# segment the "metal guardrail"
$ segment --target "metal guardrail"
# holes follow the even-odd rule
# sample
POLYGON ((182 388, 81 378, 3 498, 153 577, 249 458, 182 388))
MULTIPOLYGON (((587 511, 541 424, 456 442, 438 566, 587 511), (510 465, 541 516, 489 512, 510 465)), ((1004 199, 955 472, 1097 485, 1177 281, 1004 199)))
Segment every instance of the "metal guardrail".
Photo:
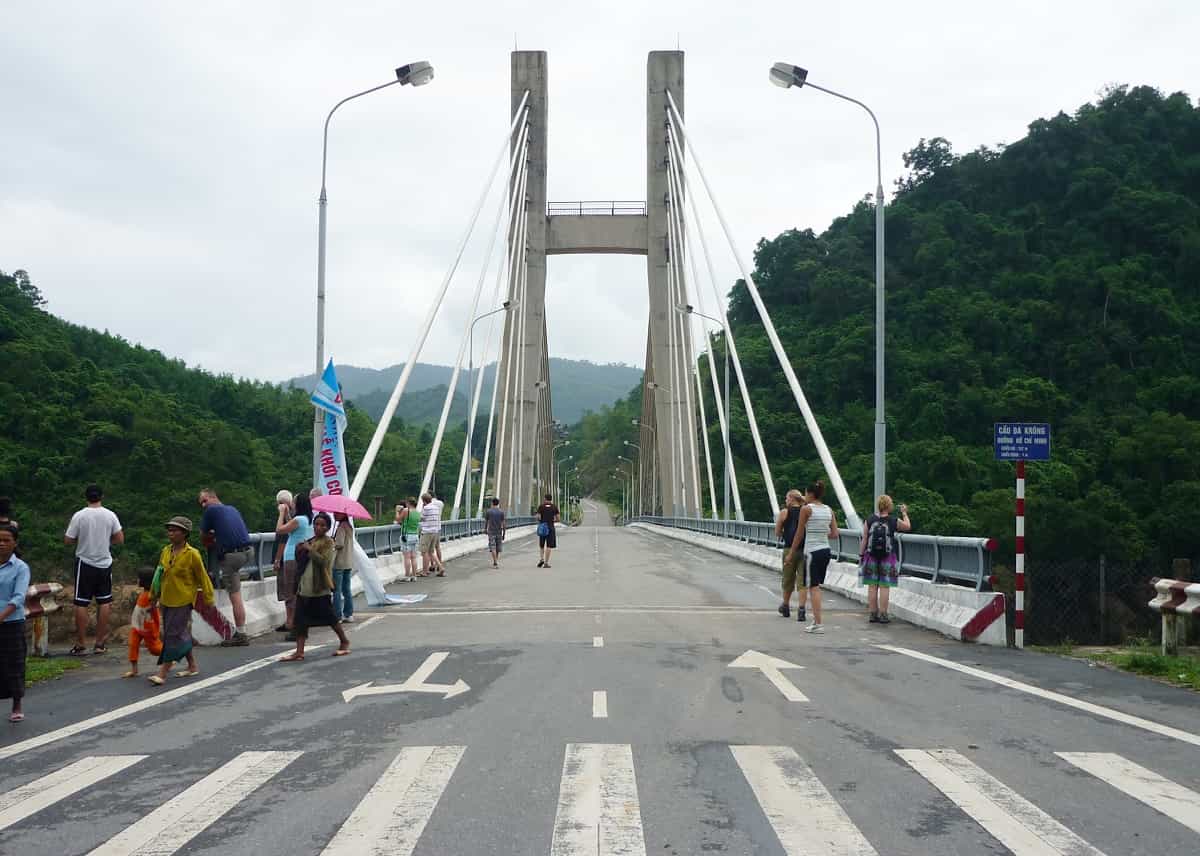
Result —
MULTIPOLYGON (((252 579, 260 579, 274 575, 273 562, 277 543, 282 543, 286 538, 276 536, 274 532, 251 533, 250 542, 254 552, 253 561, 244 566, 241 571, 242 576, 252 579)), ((401 524, 389 524, 380 526, 355 528, 355 537, 369 557, 374 557, 399 552, 401 524)), ((442 520, 441 541, 449 541, 484 533, 484 522, 482 518, 442 520)), ((535 525, 538 519, 534 517, 511 517, 506 521, 509 528, 535 525)))
POLYGON ((645 201, 575 201, 571 202, 547 202, 547 216, 612 216, 623 215, 646 216, 647 208, 645 201))
MULTIPOLYGON (((928 578, 935 582, 951 582, 970 586, 979 591, 989 588, 991 583, 991 558, 996 546, 994 539, 909 534, 898 534, 900 574, 928 578)), ((775 535, 773 523, 729 520, 641 516, 631 518, 629 522, 639 521, 688 530, 763 546, 781 548, 780 541, 775 535)), ((838 560, 857 563, 860 559, 861 531, 840 528, 837 543, 833 546, 838 560)))

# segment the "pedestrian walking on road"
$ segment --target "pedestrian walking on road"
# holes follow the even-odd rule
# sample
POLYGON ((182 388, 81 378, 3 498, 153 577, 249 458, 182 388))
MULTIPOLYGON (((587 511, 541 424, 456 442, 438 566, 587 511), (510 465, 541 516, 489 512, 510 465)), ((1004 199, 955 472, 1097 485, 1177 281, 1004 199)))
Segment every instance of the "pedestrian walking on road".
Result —
POLYGON ((790 617, 790 603, 793 590, 798 594, 798 621, 803 623, 805 619, 806 601, 807 593, 802 572, 803 558, 804 529, 799 525, 801 512, 805 503, 804 496, 799 490, 793 489, 786 493, 785 506, 778 514, 775 523, 775 533, 783 545, 782 568, 782 602, 778 609, 779 614, 786 618, 790 617))
MULTIPOLYGON (((823 481, 818 480, 806 489, 805 504, 800 514, 799 527, 803 529, 806 582, 814 620, 804 630, 809 633, 823 634, 821 593, 820 586, 824 583, 827 570, 832 557, 831 543, 837 539, 837 522, 831 508, 821 501, 825 487, 823 481)), ((804 620, 802 613, 800 621, 804 620)))
POLYGON ((440 531, 441 524, 441 520, 444 510, 444 500, 435 486, 432 493, 434 502, 437 505, 439 526, 438 538, 435 544, 435 549, 436 563, 439 571, 438 576, 444 576, 445 565, 442 557, 440 531))
POLYGON ((251 561, 253 554, 249 533, 244 519, 236 507, 222 503, 213 489, 205 488, 200 491, 198 501, 203 510, 200 523, 201 536, 206 547, 213 547, 216 551, 216 563, 220 573, 220 583, 227 593, 233 615, 235 632, 231 638, 222 641, 222 647, 247 646, 250 640, 245 631, 246 613, 241 591, 241 569, 251 561))
POLYGON ((24 719, 22 704, 25 688, 25 674, 27 651, 24 604, 31 577, 29 565, 15 555, 18 541, 18 529, 10 523, 0 527, 0 699, 11 699, 10 723, 17 723, 24 719))
POLYGON ((417 502, 415 497, 409 497, 406 502, 396 506, 395 523, 401 526, 401 543, 400 548, 405 572, 400 582, 415 582, 417 575, 416 564, 417 550, 420 534, 420 518, 417 508, 417 502))
POLYGON ((421 576, 430 576, 431 569, 439 576, 444 576, 444 570, 438 558, 438 543, 440 535, 442 505, 428 491, 422 495, 422 505, 419 512, 420 526, 420 537, 419 544, 422 562, 421 576))
POLYGON ((284 520, 285 513, 281 505, 276 528, 276 536, 287 536, 281 560, 276 560, 277 584, 277 599, 285 604, 285 624, 276 630, 286 631, 292 637, 297 581, 296 547, 313 536, 311 500, 308 496, 301 494, 295 497, 293 513, 290 519, 284 520))
POLYGON ((546 492, 543 502, 538 508, 536 513, 539 520, 537 531, 539 542, 539 560, 537 567, 550 568, 551 551, 556 548, 556 525, 560 518, 560 511, 553 501, 552 494, 546 492))
POLYGON ((333 612, 343 623, 353 623, 353 596, 351 590, 355 539, 353 525, 348 516, 338 512, 335 516, 337 523, 333 538, 335 549, 332 574, 333 590, 333 612))
POLYGON ((309 629, 318 626, 330 626, 341 643, 332 656, 344 656, 350 653, 350 642, 334 610, 332 595, 333 589, 332 567, 335 560, 336 548, 334 541, 328 534, 331 524, 330 518, 324 513, 317 513, 312 522, 313 536, 296 547, 304 568, 299 572, 295 616, 295 633, 296 649, 281 660, 288 663, 305 660, 305 647, 309 629))
POLYGON ((899 517, 893 513, 894 504, 892 498, 886 494, 878 496, 877 513, 870 515, 863 525, 863 532, 860 548, 860 582, 868 587, 869 623, 890 624, 888 610, 890 589, 898 584, 899 569, 897 532, 908 532, 912 529, 905 504, 899 505, 899 517))
MULTIPOLYGON (((160 553, 157 592, 158 602, 161 606, 163 643, 157 673, 149 677, 149 681, 157 686, 163 685, 171 668, 180 660, 186 658, 187 667, 178 677, 193 677, 199 674, 190 627, 191 615, 198 591, 203 602, 212 606, 215 602, 213 587, 198 550, 187 542, 194 524, 186 516, 174 516, 165 525, 169 542, 160 553)), ((156 593, 152 584, 152 596, 156 593)))
POLYGON ((498 560, 502 549, 502 545, 506 532, 506 514, 500 507, 500 502, 498 498, 492 498, 490 508, 484 513, 485 523, 485 531, 494 568, 498 568, 498 560))
POLYGON ((98 485, 88 485, 85 491, 86 506, 73 515, 64 536, 64 543, 75 546, 75 587, 73 600, 75 605, 76 642, 69 653, 74 656, 81 656, 87 653, 85 639, 88 617, 88 608, 94 599, 97 605, 97 623, 93 653, 105 654, 112 600, 112 563, 111 546, 124 544, 124 533, 117 515, 102 505, 103 493, 98 485))
POLYGON ((154 572, 144 571, 139 573, 138 578, 141 591, 130 619, 129 654, 130 669, 121 676, 125 678, 137 677, 140 649, 144 644, 149 653, 157 657, 162 653, 161 618, 158 608, 154 605, 152 594, 154 572))

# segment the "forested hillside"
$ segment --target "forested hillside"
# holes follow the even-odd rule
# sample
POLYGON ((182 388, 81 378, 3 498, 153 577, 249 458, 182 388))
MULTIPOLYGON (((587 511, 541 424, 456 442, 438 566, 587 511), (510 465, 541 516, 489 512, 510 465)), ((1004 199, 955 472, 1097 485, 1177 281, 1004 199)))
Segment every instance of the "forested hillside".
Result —
MULTIPOLYGON (((1200 537, 1189 523, 1200 503, 1200 115, 1187 96, 1141 87, 1112 89, 1094 104, 1030 124, 1027 137, 1004 147, 957 155, 943 138, 924 139, 904 159, 910 169, 887 208, 887 398, 889 491, 910 505, 921 531, 999 536, 1011 553, 1014 465, 993 462, 992 424, 1006 419, 1053 423, 1053 461, 1029 465, 1028 528, 1041 557, 1103 555, 1123 562, 1200 556, 1200 537)), ((789 231, 757 246, 755 278, 859 510, 870 508, 873 401, 874 207, 865 200, 819 235, 808 229, 789 231)), ((779 492, 823 475, 817 456, 742 282, 730 294, 730 314, 779 492)), ((735 397, 734 442, 748 518, 763 519, 769 514, 748 429, 735 397)))
MULTIPOLYGON (((0 494, 12 497, 22 530, 22 546, 37 579, 53 579, 68 566, 71 553, 60 541, 70 514, 83 504, 83 488, 92 481, 104 486, 107 504, 121 516, 128 538, 118 560, 123 571, 151 561, 163 542, 162 522, 175 513, 198 519, 197 490, 204 486, 216 487, 224 500, 240 506, 252 530, 273 526, 273 499, 276 489, 307 490, 310 485, 312 410, 306 391, 212 375, 113 336, 67 323, 40 310, 41 295, 24 271, 0 276, 0 360, 6 368, 0 380, 0 494)), ((418 488, 430 445, 430 432, 407 429, 398 421, 384 444, 362 497, 383 496, 388 506, 418 488)), ((374 428, 366 414, 351 408, 346 439, 348 462, 355 468, 374 428)), ((454 485, 464 433, 456 429, 444 442, 437 473, 438 483, 454 485)))

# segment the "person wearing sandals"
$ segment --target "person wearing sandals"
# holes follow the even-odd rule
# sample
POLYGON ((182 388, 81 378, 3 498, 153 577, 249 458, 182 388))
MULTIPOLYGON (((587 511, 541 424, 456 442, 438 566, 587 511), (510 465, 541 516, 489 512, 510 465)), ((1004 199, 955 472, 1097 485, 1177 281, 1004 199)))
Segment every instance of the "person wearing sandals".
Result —
POLYGON ((157 581, 152 583, 152 596, 157 597, 162 617, 162 651, 158 659, 159 670, 147 680, 157 686, 162 686, 175 662, 186 658, 187 667, 178 677, 193 677, 199 674, 190 629, 191 614, 198 590, 205 603, 211 606, 215 603, 214 589, 198 550, 187 542, 193 526, 191 520, 184 516, 174 516, 165 525, 169 543, 163 549, 159 558, 159 568, 156 572, 157 581))
POLYGON ((328 515, 319 512, 313 519, 312 527, 315 534, 296 548, 303 566, 298 575, 296 606, 294 616, 296 649, 281 660, 287 662, 302 661, 305 657, 305 648, 309 627, 330 626, 341 643, 333 656, 343 656, 350 653, 350 642, 334 610, 332 594, 334 585, 332 570, 336 550, 334 539, 328 536, 332 523, 328 515))
POLYGON ((311 500, 306 494, 295 495, 292 517, 286 519, 284 507, 280 506, 275 532, 277 536, 286 536, 287 540, 282 555, 275 563, 277 586, 277 599, 285 604, 285 624, 277 629, 288 633, 288 641, 293 641, 294 613, 296 601, 297 575, 297 566, 295 554, 297 546, 313 537, 311 500))
POLYGON ((415 582, 417 575, 416 559, 420 530, 420 518, 415 497, 409 497, 406 502, 396 506, 395 523, 401 526, 401 542, 400 547, 405 573, 400 579, 401 582, 415 582))
POLYGON ((75 546, 74 592, 76 643, 69 652, 73 657, 86 655, 85 636, 88 620, 88 608, 93 599, 97 605, 96 635, 93 650, 96 654, 105 654, 113 595, 111 546, 124 544, 124 533, 117 515, 103 505, 103 490, 93 483, 85 489, 86 506, 72 516, 63 538, 65 544, 75 546))
POLYGON ((18 538, 17 527, 11 523, 0 526, 0 699, 11 699, 10 723, 23 721, 22 703, 25 687, 25 674, 27 651, 24 604, 26 593, 30 585, 30 567, 15 554, 18 538))
POLYGON ((912 529, 905 504, 900 504, 898 517, 893 512, 894 505, 891 497, 885 494, 879 496, 877 503, 878 512, 871 515, 863 524, 863 532, 860 548, 860 583, 868 587, 869 623, 890 624, 888 609, 890 589, 898 584, 898 549, 897 532, 908 532, 912 529))

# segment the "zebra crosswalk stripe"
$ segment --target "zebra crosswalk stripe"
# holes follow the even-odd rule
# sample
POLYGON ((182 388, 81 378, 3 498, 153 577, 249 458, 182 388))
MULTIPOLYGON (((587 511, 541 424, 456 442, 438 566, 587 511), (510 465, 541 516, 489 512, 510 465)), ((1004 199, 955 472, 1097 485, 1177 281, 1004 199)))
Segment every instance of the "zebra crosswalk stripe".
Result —
POLYGON ((875 856, 876 852, 831 794, 791 746, 730 746, 732 753, 765 813, 787 856, 875 856))
POLYGON ((644 856, 646 852, 631 746, 627 744, 568 744, 565 753, 550 852, 552 856, 644 856))
POLYGON ((1108 753, 1081 753, 1057 752, 1058 756, 1134 798, 1144 803, 1165 816, 1189 828, 1200 834, 1200 794, 1161 776, 1116 754, 1108 753))
POLYGON ((243 753, 191 786, 91 852, 91 856, 167 856, 174 853, 303 753, 298 751, 249 751, 243 753))
POLYGON ((0 831, 98 782, 123 770, 148 756, 142 755, 122 755, 118 756, 93 756, 84 758, 30 783, 0 795, 0 831))
POLYGON ((1016 856, 1105 856, 1100 852, 1054 819, 954 750, 896 750, 897 754, 963 811, 970 816, 1016 856))
POLYGON ((410 856, 465 750, 465 746, 421 746, 404 748, 357 806, 324 851, 322 856, 410 856))

